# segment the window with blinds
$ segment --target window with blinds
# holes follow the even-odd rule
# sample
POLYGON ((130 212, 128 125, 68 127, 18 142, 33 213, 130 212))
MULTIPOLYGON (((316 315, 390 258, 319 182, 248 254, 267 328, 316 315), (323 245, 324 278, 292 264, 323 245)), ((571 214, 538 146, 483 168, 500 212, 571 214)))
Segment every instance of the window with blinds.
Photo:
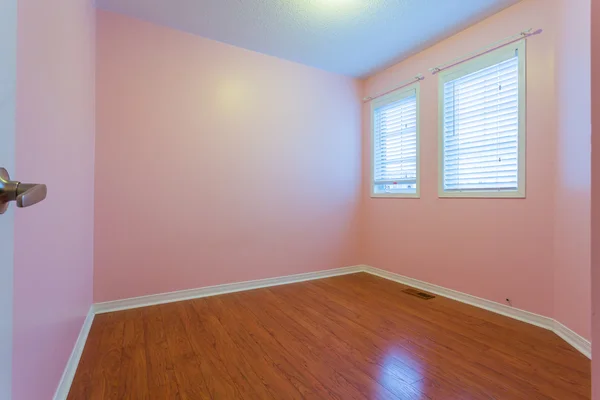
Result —
POLYGON ((440 196, 488 197, 524 197, 524 125, 524 91, 525 87, 524 60, 524 41, 517 45, 501 49, 461 66, 461 70, 451 71, 440 77, 441 81, 440 129, 441 135, 440 145, 442 161, 440 196))
POLYGON ((373 131, 372 135, 373 145, 373 166, 372 196, 377 197, 418 197, 419 166, 418 161, 418 83, 405 90, 390 94, 373 102, 372 111, 373 131))

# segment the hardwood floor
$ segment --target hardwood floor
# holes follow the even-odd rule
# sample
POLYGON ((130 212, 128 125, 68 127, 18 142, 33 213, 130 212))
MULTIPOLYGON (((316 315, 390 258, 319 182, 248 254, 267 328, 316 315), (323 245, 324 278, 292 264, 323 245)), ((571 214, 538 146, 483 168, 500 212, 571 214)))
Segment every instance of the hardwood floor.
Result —
POLYGON ((590 399, 590 361, 552 332, 439 296, 427 301, 402 293, 403 285, 363 273, 99 315, 95 319, 68 399, 441 399, 590 399))

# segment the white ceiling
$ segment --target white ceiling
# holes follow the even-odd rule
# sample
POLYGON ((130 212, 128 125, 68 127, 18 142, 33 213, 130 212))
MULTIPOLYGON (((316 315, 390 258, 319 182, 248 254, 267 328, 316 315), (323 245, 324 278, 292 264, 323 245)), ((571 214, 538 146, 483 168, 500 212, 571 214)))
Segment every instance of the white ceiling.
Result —
POLYGON ((357 77, 364 77, 383 69, 521 0, 97 0, 97 7, 167 26, 218 41, 337 73, 357 77))

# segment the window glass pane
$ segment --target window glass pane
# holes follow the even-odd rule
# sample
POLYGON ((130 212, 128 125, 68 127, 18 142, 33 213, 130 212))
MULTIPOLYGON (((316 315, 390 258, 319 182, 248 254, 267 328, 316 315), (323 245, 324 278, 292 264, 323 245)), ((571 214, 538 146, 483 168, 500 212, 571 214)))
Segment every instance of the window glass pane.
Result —
POLYGON ((505 61, 445 83, 443 88, 443 191, 518 191, 519 147, 519 58, 515 56, 505 61))
POLYGON ((417 177, 417 113, 416 94, 376 108, 373 115, 374 131, 373 143, 374 181, 374 193, 416 193, 417 177))

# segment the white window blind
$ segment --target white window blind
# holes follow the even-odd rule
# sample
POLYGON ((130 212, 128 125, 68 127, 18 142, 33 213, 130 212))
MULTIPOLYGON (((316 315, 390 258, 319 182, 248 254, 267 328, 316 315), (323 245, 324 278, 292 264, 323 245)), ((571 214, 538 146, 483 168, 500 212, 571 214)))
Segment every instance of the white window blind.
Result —
POLYGON ((402 97, 381 105, 376 105, 373 112, 373 194, 417 194, 418 141, 417 134, 417 97, 416 90, 412 89, 402 97))
POLYGON ((519 191, 521 162, 520 151, 520 85, 525 83, 519 81, 520 75, 519 52, 513 48, 509 55, 502 61, 443 83, 443 111, 442 115, 443 135, 442 145, 443 153, 443 192, 515 192, 519 191))

